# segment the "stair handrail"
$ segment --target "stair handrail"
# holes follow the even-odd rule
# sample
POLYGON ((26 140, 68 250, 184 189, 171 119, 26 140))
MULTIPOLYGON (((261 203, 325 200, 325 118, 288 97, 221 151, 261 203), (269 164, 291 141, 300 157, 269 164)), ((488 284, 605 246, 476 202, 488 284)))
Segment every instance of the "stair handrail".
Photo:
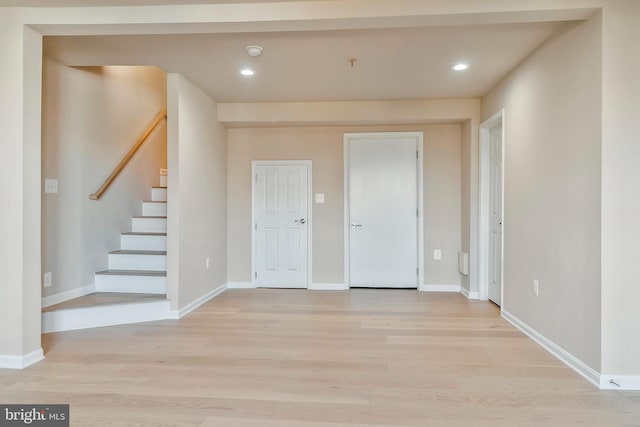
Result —
POLYGON ((154 119, 150 126, 146 130, 126 154, 98 189, 97 191, 89 195, 89 199, 94 200, 99 200, 102 195, 110 186, 134 155, 160 123, 167 117, 167 110, 163 109, 154 119))

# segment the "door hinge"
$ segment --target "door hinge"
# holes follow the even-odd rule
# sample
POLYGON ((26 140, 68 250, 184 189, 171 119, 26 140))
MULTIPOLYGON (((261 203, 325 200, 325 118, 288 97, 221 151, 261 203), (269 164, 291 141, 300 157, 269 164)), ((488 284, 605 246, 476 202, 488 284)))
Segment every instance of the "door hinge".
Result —
POLYGON ((419 153, 420 152, 416 151, 416 159, 419 159, 419 153))
POLYGON ((258 275, 256 271, 254 274, 254 278, 257 279, 258 275))
POLYGON ((256 184, 258 181, 258 174, 256 174, 254 176, 256 184))
POLYGON ((254 230, 257 230, 257 223, 258 222, 254 223, 254 230))
POLYGON ((420 267, 416 268, 416 274, 419 275, 419 268, 420 267))
POLYGON ((416 209, 416 216, 419 217, 419 211, 420 210, 416 209))

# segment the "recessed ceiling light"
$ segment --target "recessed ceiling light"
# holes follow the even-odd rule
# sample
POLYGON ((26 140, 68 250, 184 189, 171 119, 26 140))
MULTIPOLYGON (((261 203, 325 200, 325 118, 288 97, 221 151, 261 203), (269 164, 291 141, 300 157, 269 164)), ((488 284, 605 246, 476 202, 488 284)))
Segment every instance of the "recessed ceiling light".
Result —
POLYGON ((451 70, 458 71, 463 71, 469 68, 469 65, 465 63, 456 63, 450 67, 451 70))
POLYGON ((244 76, 253 76, 255 74, 254 70, 247 68, 243 69, 239 72, 244 76))

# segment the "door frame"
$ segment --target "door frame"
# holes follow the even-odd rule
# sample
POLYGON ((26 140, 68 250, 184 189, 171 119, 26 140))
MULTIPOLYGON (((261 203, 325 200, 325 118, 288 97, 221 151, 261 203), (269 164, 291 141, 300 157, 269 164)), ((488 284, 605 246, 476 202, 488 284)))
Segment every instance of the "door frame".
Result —
POLYGON ((504 208, 504 192, 505 126, 505 110, 502 109, 480 124, 479 165, 479 218, 478 263, 478 281, 479 299, 488 301, 489 286, 490 218, 490 131, 498 125, 502 126, 501 144, 502 162, 501 172, 502 212, 502 219, 503 227, 502 232, 501 249, 501 308, 504 307, 504 228, 505 221, 504 208))
POLYGON ((346 289, 351 288, 350 277, 350 225, 349 221, 350 205, 350 196, 349 192, 350 184, 349 179, 350 173, 349 160, 349 145, 351 141, 362 139, 386 139, 402 137, 410 137, 415 138, 417 147, 417 205, 418 209, 417 222, 417 258, 418 273, 417 278, 417 290, 424 291, 424 236, 423 181, 423 142, 424 136, 423 132, 372 132, 370 133, 344 133, 343 138, 344 179, 344 284, 346 289))
POLYGON ((255 197, 256 185, 256 166, 306 166, 307 170, 307 262, 307 273, 306 288, 308 289, 312 282, 312 234, 312 228, 313 224, 312 217, 312 160, 253 160, 251 163, 251 284, 252 288, 256 288, 257 261, 256 228, 255 197))

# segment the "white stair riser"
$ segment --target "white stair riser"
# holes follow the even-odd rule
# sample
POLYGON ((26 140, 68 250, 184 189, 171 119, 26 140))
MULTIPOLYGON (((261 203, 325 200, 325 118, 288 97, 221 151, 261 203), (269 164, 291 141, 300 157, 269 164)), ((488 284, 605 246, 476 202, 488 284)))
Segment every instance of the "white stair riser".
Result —
POLYGON ((167 175, 161 175, 160 178, 160 187, 167 187, 168 182, 167 175))
POLYGON ((154 201, 167 201, 167 188, 152 188, 151 195, 151 200, 154 201))
POLYGON ((166 202, 154 203, 156 202, 143 202, 142 209, 142 216, 167 216, 167 206, 166 202))
POLYGON ((166 271, 166 255, 150 255, 128 254, 109 254, 108 260, 109 270, 133 270, 156 271, 166 271))
POLYGON ((99 275, 95 275, 96 292, 140 293, 153 294, 166 294, 166 277, 160 276, 135 276, 113 275, 99 275))
POLYGON ((166 218, 132 218, 132 232, 153 232, 166 233, 167 227, 167 222, 166 218))
POLYGON ((167 250, 167 236, 156 236, 134 235, 121 235, 121 249, 126 250, 156 250, 163 251, 167 250))
POLYGON ((166 300, 164 301, 97 306, 72 309, 60 310, 42 313, 42 332, 47 333, 107 326, 167 319, 169 314, 170 302, 166 300))

